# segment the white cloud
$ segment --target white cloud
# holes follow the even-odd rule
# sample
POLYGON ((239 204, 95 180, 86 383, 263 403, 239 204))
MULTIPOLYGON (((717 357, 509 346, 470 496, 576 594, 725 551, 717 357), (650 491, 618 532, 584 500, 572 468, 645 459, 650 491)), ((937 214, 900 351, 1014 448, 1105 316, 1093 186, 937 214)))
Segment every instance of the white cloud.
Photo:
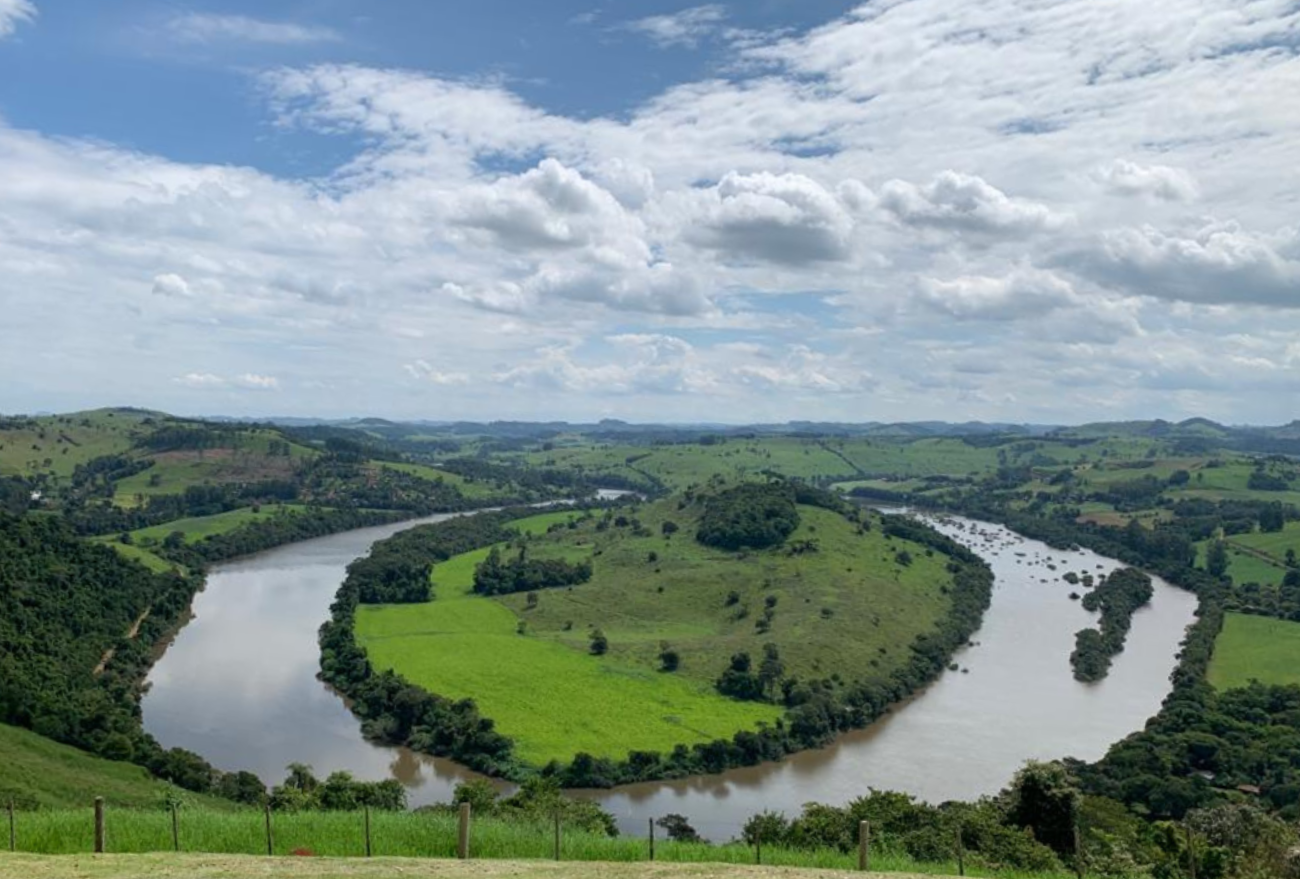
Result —
MULTIPOLYGON (((680 419, 697 410, 717 419, 866 416, 843 396, 870 387, 871 417, 1060 418, 1076 404, 1173 415, 1186 398, 1154 386, 1194 385, 1205 414, 1236 421, 1268 418, 1277 401, 1243 379, 1248 363, 1286 364, 1281 339, 1300 337, 1300 312, 1258 306, 1294 306, 1299 282, 1294 206, 1300 202, 1300 176, 1289 173, 1300 148, 1299 59, 1277 49, 1300 26, 1300 11, 1279 1, 1189 0, 1178 8, 1132 0, 899 0, 869 4, 807 33, 726 35, 716 17, 719 75, 670 85, 644 102, 599 116, 552 113, 497 80, 463 80, 344 64, 273 70, 258 76, 271 124, 303 128, 349 152, 319 179, 292 179, 251 168, 186 163, 121 147, 0 128, 0 314, 0 371, 17 374, 53 350, 64 356, 36 385, 6 390, 10 408, 98 405, 101 395, 186 411, 191 387, 222 387, 231 406, 343 415, 367 409, 422 417, 451 397, 449 417, 593 416, 680 419), (1216 363, 1222 333, 1271 340, 1262 350, 1233 350, 1234 371, 1216 363), (271 384, 295 390, 275 398, 242 392, 271 384), (970 366, 993 358, 1002 369, 994 379, 970 366)), ((264 29, 201 21, 192 39, 317 42, 337 35, 264 29)))
POLYGON ((881 188, 879 205, 900 222, 907 225, 925 226, 984 235, 1022 235, 1060 228, 1068 219, 1044 205, 1010 197, 981 178, 949 170, 939 174, 932 182, 919 186, 900 180, 891 180, 881 188))
POLYGON ((30 22, 35 19, 37 12, 36 6, 29 0, 0 0, 0 40, 14 33, 19 24, 30 22))
POLYGON ((278 390, 280 385, 279 381, 276 377, 246 373, 234 378, 232 383, 239 387, 255 390, 278 390))
POLYGON ((1215 223, 1186 234, 1170 234, 1150 226, 1118 229, 1102 233, 1089 248, 1067 256, 1062 263, 1101 282, 1137 295, 1200 304, 1255 305, 1300 309, 1300 233, 1290 228, 1271 235, 1252 232, 1235 223, 1215 223))
POLYGON ((227 380, 209 373, 189 373, 173 379, 173 382, 190 388, 199 389, 222 388, 228 385, 227 380))
POLYGON ((276 377, 246 373, 227 378, 210 373, 191 372, 173 379, 173 383, 192 389, 203 390, 222 389, 229 388, 261 391, 278 390, 281 384, 276 377))
POLYGON ((1139 196, 1157 200, 1183 202, 1195 200, 1198 193, 1195 181, 1186 171, 1163 165, 1141 165, 1122 159, 1118 159, 1099 168, 1094 172, 1095 179, 1114 194, 1126 196, 1139 196))
POLYGON ((844 258, 854 223, 851 215, 833 194, 807 176, 792 174, 775 175, 770 173, 740 174, 732 172, 726 175, 716 187, 689 193, 689 213, 683 221, 685 238, 699 246, 722 252, 726 257, 797 265, 844 258))
POLYGON ((230 41, 285 45, 295 45, 341 41, 341 35, 327 27, 289 22, 273 22, 240 15, 225 15, 190 12, 175 16, 166 24, 167 33, 176 40, 188 43, 210 43, 230 41))
POLYGON ((187 281, 182 276, 172 273, 156 275, 153 281, 152 292, 156 295, 171 297, 190 297, 191 289, 187 281))
POLYGON ((436 369, 424 360, 418 360, 411 364, 407 364, 404 368, 408 375, 417 380, 440 386, 452 386, 469 384, 471 380, 469 374, 462 372, 447 372, 436 369))
POLYGON ((717 31, 727 16, 725 7, 719 4, 708 4, 679 11, 675 13, 650 16, 622 24, 621 29, 641 33, 662 49, 675 46, 694 48, 705 38, 717 31))
POLYGON ((918 300, 928 308, 964 320, 983 320, 1010 321, 1042 316, 1074 303, 1076 296, 1072 286, 1065 280, 1054 274, 1030 269, 1022 269, 1002 277, 966 276, 947 280, 923 278, 918 291, 918 300))

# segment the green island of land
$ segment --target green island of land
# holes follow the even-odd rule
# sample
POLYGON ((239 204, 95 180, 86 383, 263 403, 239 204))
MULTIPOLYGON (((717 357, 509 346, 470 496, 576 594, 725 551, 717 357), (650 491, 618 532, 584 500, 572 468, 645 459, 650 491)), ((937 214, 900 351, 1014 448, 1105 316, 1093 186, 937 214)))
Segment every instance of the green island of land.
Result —
POLYGON ((707 742, 778 720, 784 712, 778 690, 770 701, 743 701, 722 695, 714 685, 736 654, 747 653, 758 671, 770 645, 777 651, 781 680, 834 689, 864 678, 882 678, 910 658, 909 646, 949 611, 947 558, 885 533, 865 515, 865 527, 841 512, 799 504, 797 529, 775 548, 729 551, 698 543, 699 509, 677 496, 606 513, 554 512, 513 523, 524 537, 496 549, 507 559, 525 548, 528 559, 592 563, 589 583, 490 597, 474 593, 475 568, 488 557, 489 547, 462 554, 432 567, 433 600, 425 604, 359 607, 355 634, 378 670, 392 669, 424 689, 452 699, 472 698, 528 763, 567 762, 579 753, 621 759, 636 751, 670 751, 675 745, 707 742), (592 655, 592 635, 598 629, 608 642, 608 653, 592 655), (676 670, 663 671, 665 650, 677 655, 676 670))

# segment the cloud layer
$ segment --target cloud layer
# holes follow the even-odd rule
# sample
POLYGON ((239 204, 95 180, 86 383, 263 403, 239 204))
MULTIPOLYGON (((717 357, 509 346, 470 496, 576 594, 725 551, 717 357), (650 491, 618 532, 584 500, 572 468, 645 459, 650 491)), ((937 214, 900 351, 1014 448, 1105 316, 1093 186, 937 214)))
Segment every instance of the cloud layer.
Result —
MULTIPOLYGON (((203 390, 238 410, 431 417, 602 417, 684 420, 971 418, 1033 420, 1200 414, 1236 421, 1289 421, 1275 404, 1300 392, 1300 234, 1297 230, 1300 57, 1289 51, 1300 9, 1280 0, 1190 0, 1175 10, 1135 0, 894 0, 869 4, 805 34, 750 34, 721 48, 722 76, 675 84, 619 115, 570 117, 529 102, 498 81, 449 79, 417 71, 336 64, 275 68, 252 77, 269 125, 354 146, 328 175, 290 180, 251 168, 188 164, 95 141, 57 139, 0 125, 0 308, 6 316, 0 368, 35 376, 30 395, 0 405, 41 409, 95 402, 84 390, 192 412, 203 390)), ((188 13, 170 26, 179 41, 334 42, 336 33, 298 24, 188 13)), ((630 29, 666 47, 700 46, 724 26, 724 9, 710 5, 631 23, 630 29)), ((0 0, 0 36, 34 11, 22 0, 0 0)))

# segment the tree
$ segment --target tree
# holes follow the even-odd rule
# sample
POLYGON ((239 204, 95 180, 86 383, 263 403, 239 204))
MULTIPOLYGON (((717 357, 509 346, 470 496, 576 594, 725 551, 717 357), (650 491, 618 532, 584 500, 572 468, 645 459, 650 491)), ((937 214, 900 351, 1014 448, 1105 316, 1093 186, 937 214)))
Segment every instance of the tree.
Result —
POLYGON ((1272 503, 1260 508, 1259 519, 1260 530, 1267 533, 1274 533, 1281 532, 1285 526, 1285 511, 1280 503, 1272 503))
POLYGON ((669 538, 680 529, 676 522, 670 520, 666 520, 662 523, 661 532, 664 537, 669 538))
POLYGON ((1078 818, 1082 797, 1075 778, 1061 763, 1030 761, 1016 775, 1009 789, 1004 794, 1008 803, 1007 820, 1014 825, 1031 829, 1036 839, 1062 855, 1074 850, 1074 833, 1078 818))
POLYGON ((772 643, 764 644, 764 656, 759 669, 759 678, 764 690, 770 698, 785 670, 784 665, 780 658, 777 646, 772 643))
POLYGON ((1229 559, 1223 540, 1214 540, 1207 551, 1206 562, 1206 569, 1211 575, 1221 578, 1226 574, 1229 566, 1229 559))
POLYGON ((742 836, 746 843, 752 846, 773 845, 780 842, 789 829, 790 821, 782 814, 770 811, 764 811, 750 817, 742 829, 742 836))
POLYGON ((1285 553, 1285 563, 1288 568, 1297 568, 1297 558, 1295 548, 1288 548, 1285 553))
POLYGON ((667 642, 661 642, 660 651, 658 655, 661 665, 661 670, 668 672, 675 672, 680 666, 680 656, 677 651, 673 650, 667 642))
POLYGON ((591 631, 590 651, 591 655, 598 656, 603 656, 608 652, 609 646, 608 640, 600 628, 596 628, 591 631))
POLYGON ((678 842, 695 843, 705 842, 698 833, 689 823, 686 817, 675 813, 670 813, 656 820, 656 825, 665 830, 670 840, 678 842))

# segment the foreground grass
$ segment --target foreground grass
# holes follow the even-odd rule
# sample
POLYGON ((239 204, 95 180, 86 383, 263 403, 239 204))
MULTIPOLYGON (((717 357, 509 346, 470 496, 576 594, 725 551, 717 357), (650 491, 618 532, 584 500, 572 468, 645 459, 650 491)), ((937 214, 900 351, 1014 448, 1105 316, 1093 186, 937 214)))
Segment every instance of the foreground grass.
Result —
MULTIPOLYGON (((774 879, 780 877, 819 879, 869 879, 883 874, 836 871, 816 871, 764 866, 730 866, 707 864, 640 863, 630 864, 529 861, 415 861, 391 858, 346 861, 311 858, 272 859, 251 857, 196 855, 114 855, 74 857, 6 856, 0 853, 0 879, 138 879, 162 879, 166 877, 192 877, 202 879, 376 879, 435 877, 439 879, 529 879, 677 879, 733 879, 774 879)), ((894 879, 908 879, 919 874, 890 873, 894 879)))
MULTIPOLYGON (((0 878, 68 875, 97 877, 184 875, 235 877, 285 875, 457 875, 648 876, 733 875, 719 865, 752 866, 759 854, 744 844, 712 845, 677 843, 660 839, 655 846, 655 865, 649 865, 649 842, 642 838, 612 838, 562 829, 560 858, 564 866, 555 863, 553 826, 476 818, 471 831, 471 863, 456 863, 457 816, 425 813, 372 813, 371 822, 372 861, 339 862, 320 859, 365 857, 364 815, 356 813, 273 814, 274 852, 278 860, 266 859, 265 819, 260 812, 219 813, 181 809, 179 823, 181 856, 173 855, 170 815, 163 811, 121 811, 108 808, 105 821, 108 856, 91 858, 93 835, 90 809, 18 813, 17 825, 18 856, 0 854, 0 878), (435 862, 383 862, 382 858, 443 859, 435 862)), ((760 860, 769 873, 742 871, 735 875, 772 875, 772 867, 845 871, 855 870, 857 854, 831 850, 797 850, 764 847, 760 860)), ((872 854, 872 868, 887 874, 948 875, 958 873, 956 863, 921 864, 904 855, 876 849, 872 854)), ((967 875, 1012 877, 1017 874, 986 871, 967 861, 967 875)))
MULTIPOLYGON (((126 763, 108 761, 15 727, 0 724, 0 807, 13 799, 21 809, 89 806, 92 796, 99 795, 123 807, 158 808, 177 792, 175 788, 151 777, 145 769, 126 763)), ((185 793, 184 798, 211 808, 236 808, 227 801, 185 793)))
POLYGON ((1284 685, 1300 683, 1300 624, 1266 617, 1229 613, 1225 618, 1223 630, 1218 637, 1208 675, 1209 682, 1220 690, 1248 685, 1254 678, 1267 685, 1284 685))

